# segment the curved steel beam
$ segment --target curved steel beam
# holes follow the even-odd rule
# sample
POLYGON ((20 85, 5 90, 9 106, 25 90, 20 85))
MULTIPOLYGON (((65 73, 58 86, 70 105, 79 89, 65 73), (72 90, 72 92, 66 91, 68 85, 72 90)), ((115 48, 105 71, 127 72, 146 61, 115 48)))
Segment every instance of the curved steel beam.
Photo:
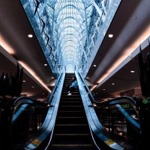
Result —
POLYGON ((62 48, 62 52, 66 50, 63 49, 66 49, 68 47, 73 47, 71 48, 75 49, 77 48, 71 45, 68 45, 62 48))
POLYGON ((65 27, 59 32, 58 31, 59 36, 62 32, 65 32, 63 31, 70 28, 74 29, 80 36, 78 29, 77 29, 73 26, 70 25, 65 27))
POLYGON ((81 41, 80 40, 75 34, 71 33, 67 33, 63 35, 63 38, 62 37, 62 33, 60 36, 60 40, 61 39, 64 39, 65 36, 73 36, 77 41, 78 39, 80 43, 81 41))
MULTIPOLYGON (((82 15, 81 9, 80 9, 77 7, 73 5, 68 4, 68 5, 63 6, 65 7, 60 8, 58 12, 56 14, 56 21, 61 11, 65 9, 67 7, 72 7, 77 10, 78 13, 80 14, 81 18, 84 18, 82 15)), ((57 8, 56 7, 56 9, 57 9, 57 8)))
MULTIPOLYGON (((59 23, 58 29, 60 26, 65 20, 70 19, 75 20, 79 25, 80 27, 80 29, 82 24, 78 22, 81 21, 76 18, 71 16, 68 16, 58 21, 59 22, 58 25, 59 23)), ((83 21, 82 22, 83 24, 83 21)))
POLYGON ((78 41, 75 42, 74 40, 64 40, 63 43, 60 44, 61 47, 65 46, 67 43, 72 43, 73 45, 77 45, 77 43, 78 41))

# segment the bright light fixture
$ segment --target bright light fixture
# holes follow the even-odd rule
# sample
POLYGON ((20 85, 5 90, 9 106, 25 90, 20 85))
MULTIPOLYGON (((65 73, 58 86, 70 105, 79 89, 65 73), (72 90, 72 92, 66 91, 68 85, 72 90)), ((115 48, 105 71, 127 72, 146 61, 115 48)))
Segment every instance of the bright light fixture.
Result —
POLYGON ((45 66, 47 66, 46 62, 44 65, 45 66))
POLYGON ((129 71, 132 73, 135 73, 135 71, 133 70, 129 71))
POLYGON ((112 34, 108 34, 109 39, 110 38, 113 38, 114 35, 112 34))
POLYGON ((32 34, 28 34, 28 38, 33 38, 33 35, 32 34))
POLYGON ((112 83, 112 85, 115 85, 115 83, 112 83))
POLYGON ((95 63, 93 66, 94 67, 96 67, 95 63))

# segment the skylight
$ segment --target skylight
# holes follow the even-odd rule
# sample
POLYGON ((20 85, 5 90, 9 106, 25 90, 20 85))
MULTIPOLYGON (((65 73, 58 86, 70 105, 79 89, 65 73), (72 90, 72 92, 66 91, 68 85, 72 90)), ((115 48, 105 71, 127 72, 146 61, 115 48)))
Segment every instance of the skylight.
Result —
POLYGON ((76 0, 45 0, 47 1, 41 0, 21 0, 23 6, 25 10, 33 28, 41 46, 44 53, 53 72, 57 73, 60 69, 65 68, 67 72, 74 72, 75 68, 76 68, 86 75, 90 66, 103 39, 114 15, 121 0, 76 0))

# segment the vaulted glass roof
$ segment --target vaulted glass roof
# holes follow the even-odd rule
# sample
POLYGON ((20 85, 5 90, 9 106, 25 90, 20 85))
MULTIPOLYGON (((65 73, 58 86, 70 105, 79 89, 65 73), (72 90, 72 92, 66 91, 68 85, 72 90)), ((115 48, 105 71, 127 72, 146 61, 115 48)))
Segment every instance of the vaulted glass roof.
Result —
MULTIPOLYGON (((87 0, 85 5, 82 0, 76 0, 72 1, 68 0, 57 0, 57 1, 54 8, 55 10, 55 14, 54 12, 55 17, 56 21, 55 19, 57 25, 55 26, 57 30, 57 32, 55 32, 55 36, 59 36, 58 37, 57 41, 62 54, 63 60, 62 60, 65 65, 67 70, 70 71, 74 70, 74 68, 77 64, 81 58, 80 51, 82 51, 83 48, 85 44, 86 40, 87 33, 86 28, 87 26, 86 21, 85 8, 86 6, 91 4, 91 2, 87 0)), ((92 13, 92 11, 93 7, 90 7, 90 10, 92 10, 88 13, 92 13)))
POLYGON ((21 0, 23 6, 25 10, 38 39, 44 53, 46 57, 53 72, 55 73, 59 72, 63 68, 65 68, 67 72, 74 72, 75 68, 86 74, 88 71, 98 49, 97 42, 100 44, 105 34, 121 0, 21 0))

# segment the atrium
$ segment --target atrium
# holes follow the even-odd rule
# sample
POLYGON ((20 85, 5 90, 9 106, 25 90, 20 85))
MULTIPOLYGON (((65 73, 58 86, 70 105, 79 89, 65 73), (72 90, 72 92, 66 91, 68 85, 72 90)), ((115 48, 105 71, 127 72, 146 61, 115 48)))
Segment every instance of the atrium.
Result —
POLYGON ((25 150, 113 150, 141 150, 150 149, 150 64, 150 4, 149 0, 52 0, 0 0, 0 149, 25 150))

